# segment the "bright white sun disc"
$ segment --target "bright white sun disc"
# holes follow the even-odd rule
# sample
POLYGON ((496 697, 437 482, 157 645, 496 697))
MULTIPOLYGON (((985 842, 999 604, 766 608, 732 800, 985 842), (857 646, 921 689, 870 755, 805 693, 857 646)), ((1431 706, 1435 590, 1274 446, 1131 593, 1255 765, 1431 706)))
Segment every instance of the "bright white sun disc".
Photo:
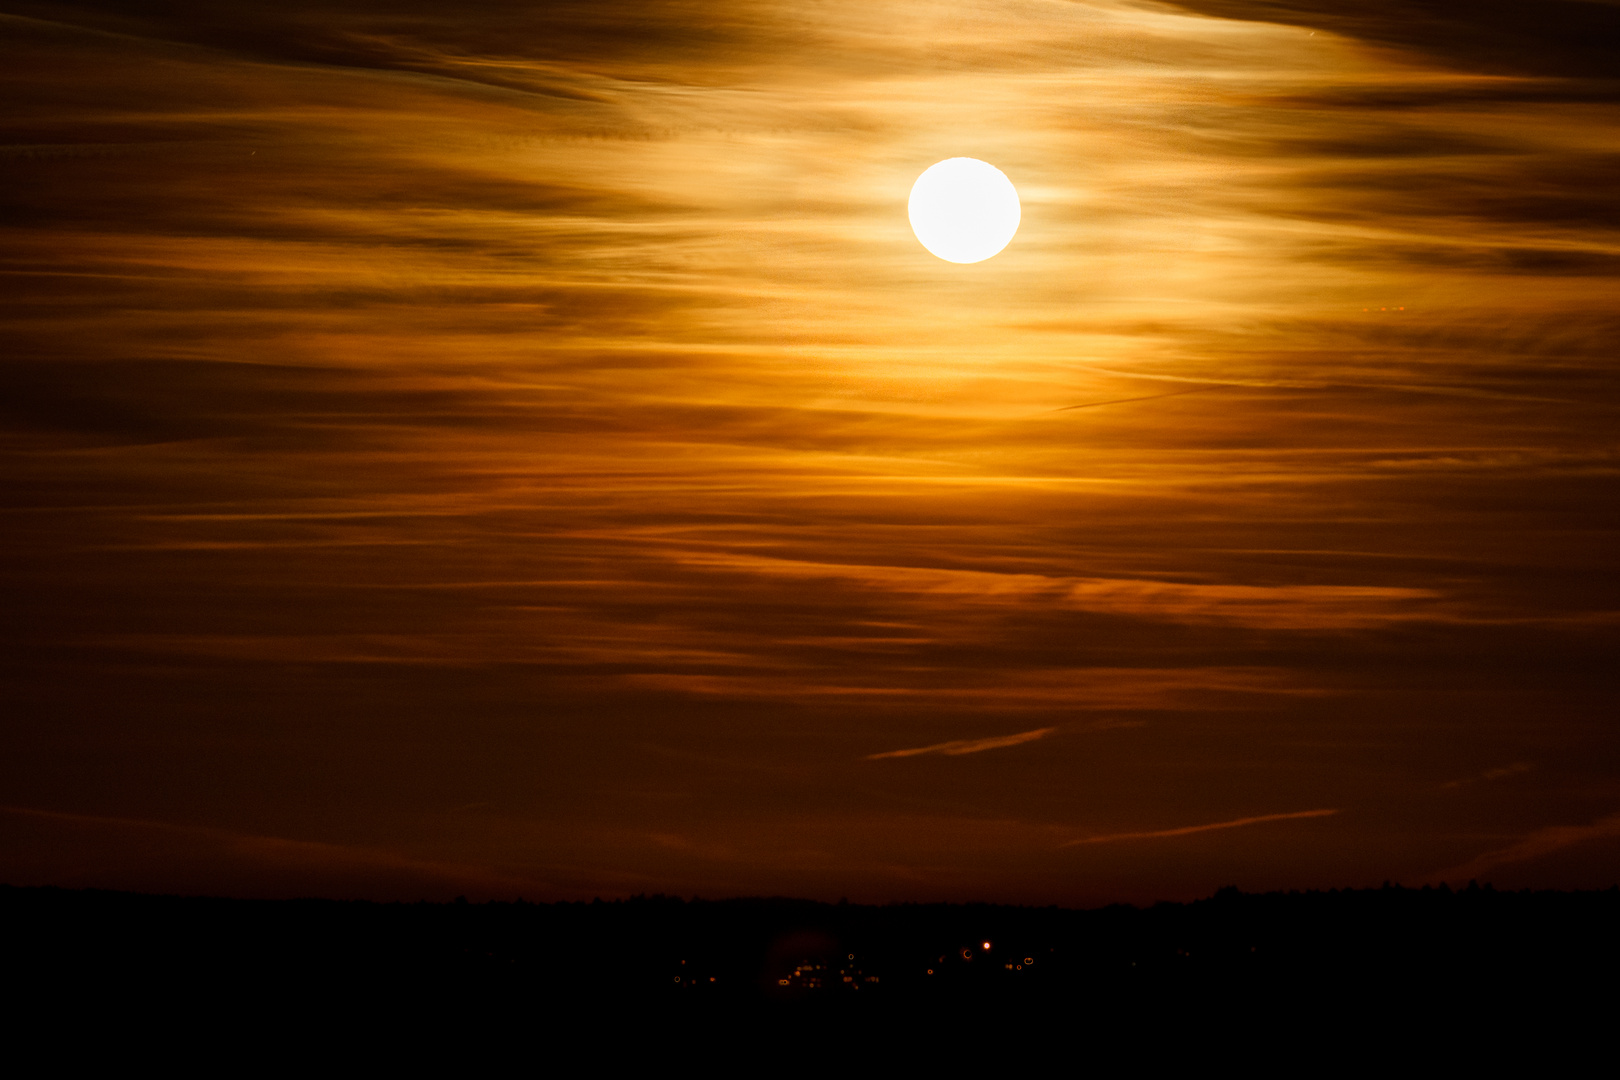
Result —
POLYGON ((1012 183, 998 168, 978 159, 959 157, 942 160, 924 171, 913 184, 908 205, 909 220, 919 241, 932 254, 947 261, 964 264, 980 262, 995 255, 1006 247, 1017 231, 1021 216, 1020 200, 1012 183))

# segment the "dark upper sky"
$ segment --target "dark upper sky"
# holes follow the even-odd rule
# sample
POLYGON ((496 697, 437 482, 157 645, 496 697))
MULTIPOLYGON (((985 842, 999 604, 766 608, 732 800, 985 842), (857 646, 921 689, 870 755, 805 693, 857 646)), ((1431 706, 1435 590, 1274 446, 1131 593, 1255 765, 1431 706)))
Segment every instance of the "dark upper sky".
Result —
POLYGON ((272 895, 573 897, 648 892, 1097 903, 1248 889, 1483 879, 1505 886, 1610 885, 1620 878, 1620 304, 1620 6, 1610 2, 934 2, 0 3, 0 635, 0 880, 272 895), (918 172, 957 154, 991 160, 1020 188, 1024 224, 1005 253, 970 267, 936 261, 911 236, 904 203, 918 172))

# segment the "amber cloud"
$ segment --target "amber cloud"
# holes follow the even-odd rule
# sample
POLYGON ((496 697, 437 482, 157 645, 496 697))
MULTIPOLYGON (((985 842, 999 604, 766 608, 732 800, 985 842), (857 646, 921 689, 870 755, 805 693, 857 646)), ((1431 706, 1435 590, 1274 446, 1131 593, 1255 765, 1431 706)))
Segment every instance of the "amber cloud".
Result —
POLYGON ((1331 3, 1198 2, 398 4, 0 3, 1 573, 6 591, 0 879, 290 894, 583 896, 643 891, 1083 902, 1490 873, 1506 884, 1611 884, 1620 872, 1616 577, 1620 112, 1612 5, 1544 3, 1536 19, 1439 0, 1345 16, 1331 3), (910 233, 905 198, 920 171, 951 155, 992 161, 1019 188, 1023 224, 1005 252, 969 267, 934 259, 910 233))

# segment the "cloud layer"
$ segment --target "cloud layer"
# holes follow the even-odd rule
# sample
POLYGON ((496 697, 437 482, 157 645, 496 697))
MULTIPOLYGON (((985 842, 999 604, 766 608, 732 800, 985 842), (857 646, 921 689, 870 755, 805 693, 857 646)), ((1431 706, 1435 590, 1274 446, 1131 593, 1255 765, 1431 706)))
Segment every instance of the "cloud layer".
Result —
MULTIPOLYGON (((6 700, 0 802, 74 820, 84 882, 133 881, 94 821, 172 825, 160 846, 197 842, 189 883, 228 836, 275 837, 437 869, 488 892, 538 882, 554 896, 651 890, 1083 902, 1259 887, 1415 881, 1620 807, 1620 746, 1611 734, 1620 610, 1615 292, 1620 263, 1612 4, 1551 3, 1528 25, 1515 5, 1269 3, 635 3, 88 3, 0 4, 0 381, 0 632, 6 700), (925 166, 955 154, 991 160, 1020 188, 1024 225, 1005 253, 970 268, 933 260, 909 234, 905 193, 925 166), (1269 821, 1302 805, 1345 811, 1285 828, 1165 830, 1167 823, 1269 821), (1164 836, 1153 844, 1060 845, 1075 836, 1164 836)), ((0 849, 0 878, 50 878, 33 839, 0 849)), ((1592 884, 1620 872, 1594 855, 1592 884)))

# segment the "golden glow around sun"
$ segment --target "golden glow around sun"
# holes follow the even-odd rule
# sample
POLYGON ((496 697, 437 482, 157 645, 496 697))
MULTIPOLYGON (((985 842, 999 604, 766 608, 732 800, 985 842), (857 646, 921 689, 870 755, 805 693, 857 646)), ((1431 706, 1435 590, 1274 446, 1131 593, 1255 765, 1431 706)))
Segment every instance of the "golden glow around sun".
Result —
POLYGON ((1004 173, 988 163, 973 158, 959 157, 940 161, 923 172, 912 186, 908 207, 910 221, 917 238, 927 250, 941 259, 962 264, 981 262, 1001 252, 1013 238, 1019 226, 1022 211, 1016 189, 1004 173))

